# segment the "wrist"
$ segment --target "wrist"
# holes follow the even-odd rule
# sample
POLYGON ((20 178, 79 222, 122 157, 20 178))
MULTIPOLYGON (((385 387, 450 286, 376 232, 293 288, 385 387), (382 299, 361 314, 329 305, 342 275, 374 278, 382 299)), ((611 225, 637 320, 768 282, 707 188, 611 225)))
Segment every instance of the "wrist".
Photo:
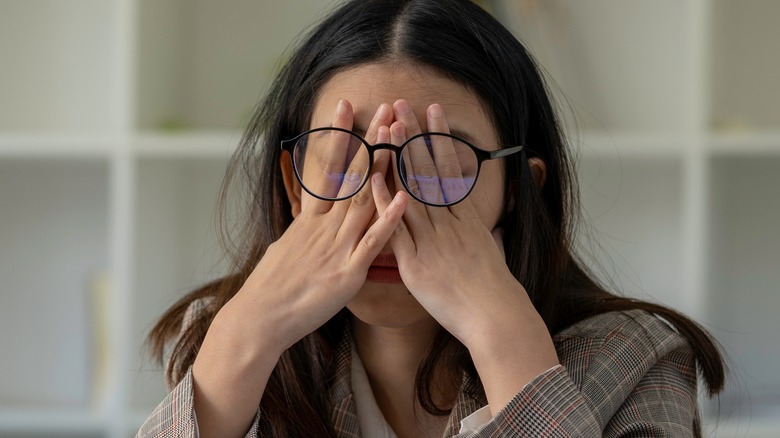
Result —
POLYGON ((208 332, 217 331, 217 335, 225 345, 234 345, 251 355, 270 356, 277 360, 284 351, 297 341, 286 335, 291 331, 284 325, 291 319, 285 313, 283 309, 270 310, 268 306, 253 302, 251 295, 244 295, 239 291, 216 315, 208 332))
POLYGON ((514 313, 511 318, 494 317, 489 319, 476 332, 467 347, 484 388, 493 415, 503 408, 519 392, 536 377, 559 364, 557 354, 551 337, 541 317, 534 311, 514 313))

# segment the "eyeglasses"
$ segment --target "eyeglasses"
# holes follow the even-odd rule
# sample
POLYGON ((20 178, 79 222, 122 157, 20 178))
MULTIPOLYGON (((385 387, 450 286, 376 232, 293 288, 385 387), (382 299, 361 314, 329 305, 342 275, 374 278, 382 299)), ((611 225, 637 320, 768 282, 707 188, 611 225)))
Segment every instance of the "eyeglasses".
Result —
POLYGON ((281 143, 281 148, 291 155, 296 176, 305 191, 318 199, 335 201, 347 199, 359 192, 368 180, 375 151, 385 149, 395 152, 398 174, 402 183, 411 196, 422 203, 432 206, 448 206, 458 203, 468 196, 474 187, 482 162, 508 156, 522 151, 525 146, 515 146, 493 151, 485 151, 452 134, 432 132, 415 135, 399 146, 388 143, 369 144, 364 138, 348 130, 334 127, 324 127, 309 130, 281 143))

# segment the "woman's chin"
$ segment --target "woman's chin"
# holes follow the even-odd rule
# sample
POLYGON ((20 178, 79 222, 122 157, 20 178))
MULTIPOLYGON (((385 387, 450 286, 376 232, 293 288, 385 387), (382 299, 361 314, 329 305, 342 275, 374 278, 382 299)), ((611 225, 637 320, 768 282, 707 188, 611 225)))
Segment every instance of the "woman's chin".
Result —
MULTIPOLYGON (((411 325, 432 318, 408 290, 402 282, 378 281, 368 279, 358 293, 347 305, 348 310, 357 318, 368 325, 391 327, 398 327, 411 325)), ((392 274, 382 274, 388 276, 392 274)))

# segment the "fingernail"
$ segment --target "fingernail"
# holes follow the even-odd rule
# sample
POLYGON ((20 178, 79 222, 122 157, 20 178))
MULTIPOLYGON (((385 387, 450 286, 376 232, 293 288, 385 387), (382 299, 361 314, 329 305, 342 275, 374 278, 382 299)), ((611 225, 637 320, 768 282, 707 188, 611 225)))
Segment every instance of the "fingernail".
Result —
POLYGON ((433 118, 440 118, 443 116, 443 112, 441 106, 438 104, 433 104, 429 106, 428 111, 429 116, 433 118))
POLYGON ((391 109, 386 104, 382 104, 378 109, 376 114, 376 118, 379 119, 384 119, 388 118, 391 113, 391 109))
POLYGON ((397 111, 401 114, 407 114, 411 112, 411 108, 408 103, 408 102, 402 99, 400 99, 395 102, 395 107, 397 111))
POLYGON ((337 115, 343 116, 347 114, 347 105, 345 100, 341 99, 338 103, 336 111, 337 115))
POLYGON ((371 183, 376 186, 380 187, 384 185, 385 181, 384 180, 384 176, 379 172, 377 172, 373 174, 371 183))

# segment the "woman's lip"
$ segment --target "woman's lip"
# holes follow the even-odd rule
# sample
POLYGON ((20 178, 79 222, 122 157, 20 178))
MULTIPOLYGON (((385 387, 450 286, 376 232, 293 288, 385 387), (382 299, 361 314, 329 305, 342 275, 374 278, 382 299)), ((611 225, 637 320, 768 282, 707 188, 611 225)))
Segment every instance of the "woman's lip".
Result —
POLYGON ((393 283, 391 284, 403 283, 399 272, 397 268, 391 267, 387 267, 371 266, 368 270, 367 277, 367 281, 371 281, 377 283, 393 283))
POLYGON ((397 261, 393 253, 386 253, 384 254, 379 254, 374 260, 371 265, 371 267, 384 268, 392 268, 396 270, 398 266, 397 261))

